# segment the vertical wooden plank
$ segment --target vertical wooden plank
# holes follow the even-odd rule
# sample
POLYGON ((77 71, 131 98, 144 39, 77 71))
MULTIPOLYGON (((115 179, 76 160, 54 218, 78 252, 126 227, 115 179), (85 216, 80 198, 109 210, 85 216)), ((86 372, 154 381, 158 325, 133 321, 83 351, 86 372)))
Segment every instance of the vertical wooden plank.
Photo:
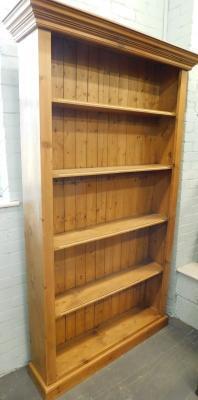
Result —
POLYGON ((74 110, 64 110, 64 126, 63 131, 64 129, 63 137, 64 143, 62 148, 63 156, 63 167, 66 168, 75 168, 76 164, 76 150, 75 152, 76 144, 76 123, 75 118, 76 114, 74 110))
POLYGON ((97 327, 103 322, 103 301, 98 301, 100 302, 95 303, 94 309, 95 313, 94 312, 95 317, 94 322, 94 326, 97 327))
POLYGON ((114 294, 111 298, 112 302, 111 303, 111 318, 113 318, 119 314, 119 310, 120 298, 120 293, 116 293, 118 294, 114 294))
POLYGON ((98 103, 99 99, 99 69, 98 60, 99 62, 98 48, 90 45, 88 49, 88 57, 89 59, 88 64, 89 62, 88 71, 88 102, 98 103))
POLYGON ((135 165, 135 151, 136 147, 135 138, 136 122, 133 116, 127 116, 126 119, 126 165, 135 165))
POLYGON ((118 272, 120 270, 121 264, 121 255, 122 237, 120 236, 110 239, 112 240, 112 271, 114 272, 118 272))
POLYGON ((140 66, 138 61, 137 58, 133 57, 134 58, 130 57, 128 60, 128 70, 129 74, 128 79, 128 94, 127 105, 130 107, 137 107, 138 86, 138 82, 139 70, 140 66))
MULTIPOLYGON (((64 97, 64 60, 63 62, 64 54, 63 50, 64 48, 64 39, 58 36, 54 36, 52 40, 52 95, 59 98, 64 97)), ((53 122, 52 126, 53 142, 53 169, 59 169, 64 168, 64 110, 53 108, 53 122)), ((65 216, 64 203, 64 181, 54 182, 53 210, 54 220, 54 234, 64 232, 64 220, 65 216)), ((64 291, 65 281, 64 251, 56 252, 54 256, 55 262, 55 293, 57 294, 64 291)), ((56 345, 64 343, 65 339, 65 317, 64 317, 56 321, 56 345)))
POLYGON ((126 160, 127 142, 127 116, 125 115, 121 116, 120 115, 118 119, 117 136, 117 166, 121 166, 126 165, 126 160))
POLYGON ((19 43, 20 85, 20 107, 21 143, 23 186, 23 199, 27 256, 29 283, 29 303, 31 350, 31 362, 48 385, 56 380, 56 347, 55 304, 53 235, 53 198, 52 175, 52 126, 51 103, 51 33, 38 29, 31 33, 19 43), (26 60, 31 58, 28 69, 26 60))
POLYGON ((105 274, 105 247, 104 247, 106 242, 104 240, 102 241, 97 241, 96 244, 96 279, 102 278, 105 274))
POLYGON ((168 164, 172 165, 173 163, 174 138, 175 126, 175 122, 176 121, 172 120, 159 119, 158 124, 158 133, 155 137, 155 141, 153 150, 155 153, 155 160, 159 163, 164 164, 168 164))
POLYGON ((108 50, 100 47, 99 52, 99 99, 99 103, 106 104, 108 104, 109 98, 109 89, 110 71, 109 65, 110 59, 110 54, 108 50))
POLYGON ((58 346, 64 343, 65 343, 65 317, 64 317, 62 318, 61 318, 57 320, 56 321, 56 346, 58 346))
POLYGON ((133 239, 133 237, 134 233, 127 233, 129 234, 125 234, 122 238, 121 247, 121 268, 119 269, 124 269, 129 267, 132 263, 131 255, 132 251, 132 246, 133 240, 131 239, 131 235, 133 239))
POLYGON ((146 64, 145 59, 142 63, 142 61, 138 59, 137 62, 136 76, 135 78, 136 82, 135 83, 136 87, 135 92, 136 90, 136 107, 144 108, 145 106, 144 98, 145 94, 145 78, 146 64))
MULTIPOLYGON (((55 307, 54 296, 55 292, 54 285, 54 266, 53 243, 53 201, 52 178, 52 125, 51 102, 52 95, 51 76, 51 35, 48 31, 38 30, 39 48, 39 71, 38 80, 41 75, 39 90, 40 106, 40 119, 41 165, 41 190, 42 212, 41 218, 43 233, 43 244, 44 276, 45 298, 46 296, 45 305, 46 332, 45 337, 46 359, 47 366, 46 371, 47 375, 46 380, 48 384, 52 382, 56 379, 55 360, 55 324, 53 316, 55 313, 55 307)), ((32 134, 35 134, 34 129, 32 134)), ((29 48, 33 51, 31 47, 29 48)))
POLYGON ((159 109, 164 110, 175 111, 177 106, 177 96, 178 90, 179 84, 178 86, 179 80, 179 69, 172 67, 170 67, 166 65, 160 64, 161 65, 157 65, 159 78, 160 79, 159 96, 158 104, 159 109))
POLYGON ((55 275, 55 294, 58 294, 63 292, 65 288, 65 265, 64 254, 64 250, 56 252, 55 251, 54 257, 55 275))
POLYGON ((78 178, 80 179, 76 179, 76 216, 76 229, 85 228, 87 224, 87 203, 86 196, 87 182, 87 178, 78 178))
POLYGON ((108 116, 103 113, 98 113, 98 139, 97 148, 98 152, 97 157, 97 163, 98 167, 107 166, 108 166, 107 156, 108 138, 108 127, 109 123, 108 116))
POLYGON ((176 113, 177 115, 175 126, 174 140, 173 161, 174 169, 173 167, 170 189, 170 194, 168 216, 168 221, 166 241, 165 247, 164 264, 164 271, 163 276, 161 296, 160 307, 160 312, 165 313, 167 294, 169 278, 171 259, 171 254, 173 239, 174 232, 176 211, 177 197, 179 177, 180 168, 181 150, 183 134, 184 114, 186 102, 187 81, 188 77, 188 72, 181 70, 180 72, 178 86, 177 109, 176 113))
POLYGON ((53 151, 53 169, 60 169, 64 168, 64 156, 63 151, 64 145, 63 124, 63 110, 61 109, 55 108, 53 109, 52 122, 52 131, 53 151))
POLYGON ((87 133, 87 135, 86 139, 87 143, 86 156, 87 156, 86 165, 88 167, 97 167, 98 165, 98 113, 97 113, 91 112, 93 113, 88 113, 87 133))
POLYGON ((76 163, 76 168, 84 167, 85 169, 87 162, 87 113, 83 111, 76 111, 76 157, 75 155, 76 163))
POLYGON ((96 243, 94 242, 86 245, 86 283, 93 281, 96 277, 96 243))
POLYGON ((81 245, 83 246, 78 246, 77 245, 75 255, 76 253, 76 287, 84 285, 86 282, 86 255, 85 251, 86 249, 86 245, 81 245))
POLYGON ((76 99, 80 101, 87 101, 88 99, 88 45, 82 42, 77 42, 77 84, 76 99))
POLYGON ((115 166, 117 165, 118 149, 118 118, 116 114, 109 114, 109 123, 108 138, 108 142, 107 146, 108 146, 107 160, 108 166, 115 166))
POLYGON ((65 231, 74 230, 76 227, 76 181, 71 179, 65 179, 64 182, 64 193, 65 213, 65 225, 64 229, 65 231))
POLYGON ((127 107, 128 96, 129 82, 129 60, 128 62, 129 57, 124 55, 120 55, 119 58, 119 80, 118 99, 118 103, 120 106, 127 107))
POLYGON ((67 341, 75 337, 76 333, 76 315, 75 313, 71 313, 66 316, 65 331, 66 341, 67 341))
POLYGON ((97 192, 96 194, 97 186, 97 177, 88 177, 86 180, 86 226, 88 226, 95 225, 97 220, 97 210, 96 212, 97 204, 97 192))
POLYGON ((107 192, 106 193, 106 222, 111 221, 115 218, 115 189, 114 191, 115 186, 115 182, 116 178, 112 175, 110 175, 105 177, 106 179, 107 192))
POLYGON ((121 314, 126 311, 127 307, 127 294, 126 290, 124 291, 119 293, 119 303, 118 314, 121 314))
POLYGON ((70 248, 65 250, 65 290, 67 290, 75 287, 76 285, 76 255, 75 248, 70 248))
MULTIPOLYGON (((77 42, 77 86, 76 99, 80 101, 87 101, 88 97, 88 45, 81 42, 77 42)), ((76 112, 76 119, 77 117, 76 124, 76 167, 86 167, 87 157, 87 112, 76 112)))
POLYGON ((153 177, 153 189, 152 191, 153 197, 150 202, 151 202, 151 209, 156 211, 153 212, 157 212, 162 214, 167 215, 168 211, 169 200, 170 194, 170 189, 171 173, 167 171, 166 173, 160 172, 156 174, 157 175, 153 177))
POLYGON ((136 240, 135 259, 135 263, 138 264, 142 263, 147 260, 148 256, 149 238, 149 231, 147 230, 148 231, 143 230, 136 233, 137 240, 136 240))
POLYGON ((54 194, 53 195, 53 203, 54 229, 54 233, 56 234, 65 232, 64 231, 65 209, 64 208, 64 182, 62 181, 56 181, 58 182, 54 182, 53 189, 54 194))
POLYGON ((118 103, 119 82, 119 61, 117 54, 113 52, 109 53, 109 66, 110 70, 109 77, 109 98, 108 103, 110 104, 117 105, 118 103))
POLYGON ((52 63, 52 68, 51 72, 52 76, 52 96, 54 97, 58 97, 63 98, 64 94, 63 79, 64 72, 63 67, 63 38, 59 36, 54 35, 53 37, 52 35, 52 52, 51 54, 52 58, 50 62, 52 63))
MULTIPOLYGON (((63 56, 63 38, 56 36, 54 36, 52 40, 52 96, 60 98, 64 97, 64 91, 63 78, 64 74, 63 67, 64 69, 63 56)), ((53 169, 59 169, 64 168, 64 112, 62 109, 54 108, 53 111, 52 132, 53 136, 53 169)), ((54 227, 54 234, 64 232, 64 182, 58 181, 54 183, 53 209, 54 227)), ((64 250, 60 252, 56 252, 54 256, 55 266, 55 292, 56 294, 64 292, 65 279, 64 250)), ((56 346, 65 342, 65 317, 56 320, 56 346)))
POLYGON ((161 264, 163 264, 164 257, 165 243, 165 241, 167 228, 166 224, 161 226, 149 228, 149 258, 161 264))
POLYGON ((112 312, 111 308, 112 306, 112 299, 113 298, 109 297, 103 300, 103 322, 107 321, 111 318, 112 312))
POLYGON ((106 213, 107 195, 107 180, 106 176, 100 176, 98 177, 97 178, 97 189, 96 208, 96 220, 97 224, 106 222, 106 213))
POLYGON ((105 261, 104 266, 104 274, 106 275, 110 275, 113 271, 113 256, 112 258, 113 250, 113 238, 106 240, 105 252, 104 261, 105 261))
POLYGON ((88 331, 94 328, 94 304, 86 307, 85 308, 85 330, 88 331))
POLYGON ((75 336, 78 336, 84 333, 85 329, 85 312, 84 308, 79 310, 75 312, 76 316, 76 329, 75 336))
POLYGON ((76 99, 77 69, 77 60, 76 43, 75 41, 69 38, 65 38, 63 44, 63 50, 62 55, 63 53, 64 71, 64 98, 74 100, 76 99))

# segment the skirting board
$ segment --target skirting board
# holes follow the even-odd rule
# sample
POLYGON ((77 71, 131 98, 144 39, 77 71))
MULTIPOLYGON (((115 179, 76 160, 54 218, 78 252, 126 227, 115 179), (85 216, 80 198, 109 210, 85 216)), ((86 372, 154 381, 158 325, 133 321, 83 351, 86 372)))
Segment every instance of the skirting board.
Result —
POLYGON ((132 335, 124 341, 114 346, 111 350, 96 357, 88 363, 84 365, 79 367, 79 369, 74 371, 74 372, 62 377, 52 384, 47 386, 38 372, 31 361, 28 367, 30 374, 35 382, 41 393, 44 400, 54 400, 54 399, 73 387, 74 385, 78 384, 82 381, 87 378, 98 370, 114 360, 121 355, 132 348, 152 335, 164 327, 168 324, 168 316, 162 316, 152 323, 146 326, 135 334, 132 335))

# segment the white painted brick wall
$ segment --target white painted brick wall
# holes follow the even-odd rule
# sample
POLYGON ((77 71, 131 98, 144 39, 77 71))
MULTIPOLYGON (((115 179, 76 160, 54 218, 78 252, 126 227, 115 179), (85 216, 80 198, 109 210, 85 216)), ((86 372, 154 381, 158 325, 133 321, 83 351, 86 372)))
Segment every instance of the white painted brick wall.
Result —
MULTIPOLYGON (((198 261, 198 68, 196 67, 189 73, 189 78, 187 102, 187 107, 185 117, 185 131, 183 147, 182 164, 181 179, 177 215, 177 225, 172 266, 171 284, 169 294, 168 309, 170 313, 190 324, 196 327, 195 320, 197 320, 198 310, 198 306, 191 297, 185 297, 185 293, 189 292, 189 296, 193 291, 195 286, 198 287, 198 282, 176 272, 177 268, 189 263, 198 261)), ((197 52, 198 48, 197 22, 198 16, 198 4, 197 0, 191 0, 187 2, 184 0, 169 0, 168 20, 167 39, 174 44, 190 49, 197 52)))
MULTIPOLYGON (((23 225, 23 213, 22 206, 10 208, 0 208, 0 376, 9 372, 26 364, 29 358, 28 334, 27 329, 27 304, 26 287, 25 264, 24 242, 23 225)), ((0 25, 0 164, 1 172, 6 166, 7 172, 4 177, 2 184, 5 198, 13 200, 17 199, 21 200, 21 173, 20 150, 19 119, 18 82, 18 71, 17 48, 15 44, 2 25, 0 25)), ((1 3, 1 17, 8 7, 14 5, 14 1, 10 2, 8 0, 1 3)))

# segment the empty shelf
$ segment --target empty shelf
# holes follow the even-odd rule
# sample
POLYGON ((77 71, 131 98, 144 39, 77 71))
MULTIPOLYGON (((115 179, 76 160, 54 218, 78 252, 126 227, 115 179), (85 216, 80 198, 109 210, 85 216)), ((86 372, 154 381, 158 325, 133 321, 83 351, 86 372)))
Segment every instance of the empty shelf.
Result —
POLYGON ((134 345, 145 339, 167 323, 167 317, 161 316, 158 312, 151 308, 142 309, 137 308, 126 313, 112 321, 93 331, 87 335, 75 341, 74 345, 66 346, 57 352, 56 367, 57 365, 57 373, 59 378, 66 375, 65 379, 71 379, 73 373, 81 374, 86 371, 92 372, 108 362, 111 361, 134 345))
POLYGON ((117 106, 106 104, 92 103, 84 102, 76 100, 69 100, 61 98, 54 98, 51 102, 55 105, 61 106, 65 106, 68 108, 78 109, 83 110, 90 110, 102 112, 128 113, 142 115, 146 116, 147 115, 160 116, 164 116, 175 117, 177 113, 166 111, 140 108, 130 107, 125 107, 117 105, 117 106))
POLYGON ((75 231, 70 231, 65 233, 54 235, 54 250, 59 250, 82 244, 100 240, 110 237, 125 233, 136 230, 141 229, 152 226, 161 224, 167 221, 167 217, 159 214, 152 214, 138 217, 125 219, 106 223, 106 224, 95 225, 95 226, 75 231))
POLYGON ((53 178, 65 178, 69 177, 90 176, 102 175, 111 174, 134 173, 139 172, 155 171, 172 170, 172 165, 151 164, 149 165, 137 165, 129 166, 107 167, 85 168, 66 169, 54 170, 53 173, 53 178))
POLYGON ((69 290, 67 293, 57 296, 55 304, 55 308, 56 318, 58 318, 75 311, 81 308, 103 299, 109 296, 119 292, 162 273, 162 267, 160 264, 153 262, 147 264, 141 265, 125 270, 95 281, 83 286, 73 289, 69 290))

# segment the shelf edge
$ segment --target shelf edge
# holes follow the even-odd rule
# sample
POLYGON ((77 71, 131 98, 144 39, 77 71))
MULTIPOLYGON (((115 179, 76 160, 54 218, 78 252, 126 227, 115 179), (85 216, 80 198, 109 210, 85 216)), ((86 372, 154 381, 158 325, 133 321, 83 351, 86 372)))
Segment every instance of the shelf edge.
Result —
MULTIPOLYGON (((116 277, 116 274, 121 276, 121 272, 125 273, 134 271, 132 272, 136 273, 138 269, 144 269, 144 267, 149 267, 156 265, 156 271, 154 271, 148 275, 144 279, 142 278, 136 279, 136 281, 133 281, 129 283, 119 287, 117 289, 104 293, 98 297, 97 298, 93 298, 86 302, 80 304, 74 307, 70 308, 62 312, 57 312, 57 305, 58 301, 59 301, 68 295, 69 295, 69 291, 73 291, 74 292, 80 289, 80 287, 68 290, 68 294, 64 294, 58 295, 55 301, 55 315, 56 319, 58 319, 64 316, 72 313, 88 306, 111 296, 117 293, 119 293, 139 284, 142 282, 144 282, 162 274, 163 272, 163 266, 156 262, 149 262, 151 263, 139 265, 135 268, 127 269, 111 275, 111 277, 116 277), (158 271, 157 269, 158 266, 158 271)), ((92 286, 95 283, 99 284, 99 281, 104 281, 104 278, 102 278, 87 285, 92 286)), ((107 276, 106 279, 107 281, 107 276)))

